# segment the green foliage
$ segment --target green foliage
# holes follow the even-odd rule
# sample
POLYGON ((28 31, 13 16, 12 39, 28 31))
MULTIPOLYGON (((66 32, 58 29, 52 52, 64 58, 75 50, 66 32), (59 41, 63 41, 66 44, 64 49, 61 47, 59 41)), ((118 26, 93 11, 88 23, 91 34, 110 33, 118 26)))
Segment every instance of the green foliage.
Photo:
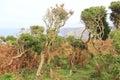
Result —
POLYGON ((17 38, 12 35, 8 35, 10 36, 7 36, 5 40, 7 44, 13 45, 16 46, 17 44, 17 38))
MULTIPOLYGON (((94 59, 97 60, 98 64, 99 62, 100 70, 100 76, 96 76, 96 75, 95 71, 91 73, 90 74, 89 79, 87 80, 119 80, 120 78, 120 56, 118 55, 113 55, 109 53, 105 54, 100 55, 103 57, 107 64, 107 69, 104 68, 105 65, 103 63, 98 55, 95 56, 94 59)), ((94 60, 89 60, 92 61, 94 60)))
POLYGON ((114 56, 113 59, 113 64, 115 65, 111 66, 111 74, 112 74, 114 79, 117 80, 119 80, 120 78, 120 55, 116 55, 118 56, 114 56))
POLYGON ((38 53, 39 54, 42 52, 43 48, 43 44, 39 42, 37 43, 39 44, 34 45, 32 49, 34 51, 38 53))
POLYGON ((79 40, 74 38, 74 36, 69 36, 67 39, 74 48, 79 48, 84 49, 85 47, 84 43, 79 40))
POLYGON ((19 77, 18 79, 14 73, 7 73, 3 74, 1 77, 0 75, 0 80, 19 80, 19 77))
POLYGON ((93 20, 94 21, 98 16, 103 15, 103 17, 106 13, 105 7, 101 6, 102 7, 91 7, 87 9, 86 9, 83 11, 82 12, 81 16, 83 20, 91 19, 91 22, 93 20))
POLYGON ((6 40, 6 38, 4 36, 0 36, 0 42, 5 42, 6 40))
MULTIPOLYGON (((106 40, 108 38, 110 31, 111 31, 109 26, 107 22, 106 21, 106 17, 104 17, 102 21, 103 21, 104 29, 104 31, 103 29, 104 34, 102 38, 102 40, 106 40)), ((98 34, 99 32, 101 30, 98 30, 98 34)))
POLYGON ((22 42, 20 44, 22 43, 22 45, 23 43, 25 48, 29 48, 36 44, 36 38, 33 36, 27 33, 28 34, 21 34, 18 40, 18 42, 22 42))
POLYGON ((112 11, 116 13, 120 13, 120 1, 115 1, 111 2, 111 3, 109 7, 112 11))
POLYGON ((110 14, 110 18, 113 22, 116 28, 119 29, 120 29, 119 25, 120 27, 120 1, 114 1, 113 3, 112 1, 109 7, 111 9, 112 13, 110 14))
POLYGON ((108 35, 110 31, 110 29, 107 22, 106 21, 106 12, 105 7, 102 6, 98 7, 100 6, 96 7, 91 7, 87 9, 86 8, 83 12, 82 10, 81 17, 85 24, 87 29, 89 30, 87 31, 89 31, 95 36, 97 37, 95 38, 99 38, 99 37, 103 39, 101 40, 106 40, 108 37, 108 35))
POLYGON ((44 31, 44 27, 43 26, 33 25, 35 26, 31 26, 30 29, 32 35, 41 35, 44 31))
POLYGON ((11 35, 6 37, 6 41, 16 41, 17 37, 16 39, 15 37, 11 35))
POLYGON ((74 36, 70 36, 67 38, 67 42, 68 40, 71 44, 72 43, 75 41, 75 37, 74 36))
POLYGON ((80 40, 76 40, 70 44, 72 45, 72 46, 76 48, 78 47, 82 49, 86 48, 85 47, 84 42, 83 44, 80 40))
POLYGON ((118 53, 119 55, 120 51, 120 31, 119 30, 115 30, 111 32, 110 35, 110 36, 113 40, 112 44, 115 48, 115 49, 118 53))
POLYGON ((20 44, 23 44, 25 49, 29 49, 30 48, 34 51, 40 54, 43 48, 43 44, 45 40, 45 35, 41 35, 40 37, 36 37, 32 35, 28 34, 21 34, 18 40, 19 45, 20 44))
POLYGON ((62 46, 60 45, 66 42, 66 39, 63 37, 59 36, 57 36, 54 42, 55 43, 51 45, 54 47, 57 47, 62 46))
POLYGON ((18 79, 20 80, 34 80, 35 79, 35 75, 36 69, 31 70, 27 68, 22 68, 24 69, 18 70, 18 72, 15 72, 18 74, 20 73, 23 74, 18 76, 22 79, 18 79))

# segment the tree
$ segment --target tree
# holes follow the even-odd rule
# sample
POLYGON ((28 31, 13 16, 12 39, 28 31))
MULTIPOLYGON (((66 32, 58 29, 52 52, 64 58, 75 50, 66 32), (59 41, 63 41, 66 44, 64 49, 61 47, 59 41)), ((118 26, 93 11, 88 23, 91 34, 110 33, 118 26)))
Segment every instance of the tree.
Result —
POLYGON ((46 32, 47 32, 46 36, 47 40, 46 39, 47 43, 46 41, 46 48, 47 46, 49 50, 50 45, 53 43, 57 36, 60 28, 64 26, 66 22, 73 13, 74 12, 70 10, 68 11, 64 9, 64 4, 61 4, 59 7, 56 3, 56 7, 54 8, 48 9, 47 13, 46 14, 43 19, 43 20, 46 25, 46 32))
POLYGON ((43 20, 46 25, 47 39, 46 46, 49 47, 50 47, 50 46, 52 43, 52 41, 53 43, 56 38, 58 34, 60 28, 64 26, 66 22, 73 13, 74 12, 70 10, 68 11, 64 9, 64 4, 61 4, 59 7, 56 3, 56 7, 54 8, 48 9, 47 13, 46 14, 43 19, 43 20))
POLYGON ((112 1, 109 7, 111 9, 112 13, 110 14, 110 18, 113 22, 116 28, 116 29, 120 29, 120 1, 114 1, 113 3, 112 1))
POLYGON ((89 37, 87 42, 89 42, 91 39, 94 48, 101 54, 101 51, 100 50, 102 45, 103 45, 103 41, 101 40, 106 40, 108 37, 108 35, 110 31, 110 29, 107 22, 106 21, 106 12, 105 7, 101 6, 100 7, 98 6, 96 7, 92 7, 88 8, 83 11, 82 12, 81 17, 85 24, 85 30, 83 31, 87 30, 89 33, 89 37), (101 45, 101 46, 97 47, 96 45, 95 47, 95 42, 96 40, 100 40, 102 42, 101 45))
MULTIPOLYGON (((92 41, 93 47, 98 51, 100 59, 101 59, 101 62, 102 60, 105 66, 105 70, 107 68, 106 63, 102 56, 101 57, 102 52, 101 54, 102 51, 101 48, 103 44, 103 40, 106 40, 108 37, 110 30, 110 29, 107 22, 106 21, 106 14, 107 16, 105 8, 106 7, 100 6, 101 7, 97 6, 96 7, 92 7, 88 8, 83 11, 82 10, 81 17, 85 24, 85 30, 83 32, 86 30, 89 32, 89 36, 88 41, 86 41, 86 46, 88 46, 87 43, 90 41, 92 41), (95 41, 97 41, 101 42, 101 45, 97 46, 95 43, 95 41)), ((95 59, 95 66, 96 64, 98 74, 100 74, 100 67, 97 61, 95 59)), ((88 53, 90 53, 89 50, 88 53)), ((88 50, 87 48, 86 50, 88 50)))
MULTIPOLYGON (((45 35, 41 35, 44 34, 42 32, 44 31, 41 32, 41 30, 39 31, 38 29, 38 33, 40 33, 39 36, 36 32, 36 35, 29 33, 31 32, 24 33, 24 32, 20 34, 19 35, 16 42, 18 44, 16 45, 17 49, 18 55, 17 55, 13 57, 12 58, 9 64, 7 65, 11 65, 14 59, 16 59, 22 57, 24 54, 29 53, 28 57, 31 53, 31 52, 38 53, 36 54, 41 54, 41 52, 42 52, 45 39, 45 35)), ((6 38, 9 40, 12 40, 12 38, 10 37, 6 38)))
MULTIPOLYGON (((54 42, 58 34, 60 28, 64 26, 66 22, 73 13, 74 12, 70 10, 70 11, 65 10, 64 8, 64 4, 61 4, 59 7, 56 3, 56 7, 49 9, 48 9, 46 14, 43 19, 44 22, 46 26, 46 34, 47 32, 46 36, 46 40, 44 48, 44 51, 48 51, 46 53, 48 58, 47 63, 49 64, 51 60, 52 56, 50 53, 51 47, 51 46, 54 42)), ((42 67, 42 64, 45 62, 41 62, 38 68, 36 75, 36 79, 38 80, 38 79, 40 75, 40 71, 42 67)), ((42 56, 41 61, 44 61, 44 54, 40 55, 42 56)), ((49 70, 52 71, 52 69, 49 70)))
POLYGON ((85 24, 86 29, 96 38, 100 39, 105 40, 108 38, 108 35, 110 31, 110 29, 107 22, 106 21, 106 12, 105 7, 102 6, 98 7, 100 6, 96 7, 91 7, 87 9, 86 8, 83 12, 82 10, 81 17, 85 24))
POLYGON ((48 9, 47 13, 46 14, 43 19, 44 23, 45 22, 47 30, 47 34, 51 32, 49 31, 59 31, 60 28, 64 26, 66 22, 73 13, 74 12, 70 10, 70 11, 65 10, 64 8, 64 4, 61 4, 59 7, 56 3, 56 7, 54 8, 48 9))

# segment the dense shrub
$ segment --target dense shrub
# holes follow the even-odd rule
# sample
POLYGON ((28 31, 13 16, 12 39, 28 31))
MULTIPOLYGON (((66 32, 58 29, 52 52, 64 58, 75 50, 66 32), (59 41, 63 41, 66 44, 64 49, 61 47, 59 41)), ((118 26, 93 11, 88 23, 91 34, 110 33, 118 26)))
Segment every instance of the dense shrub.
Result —
POLYGON ((110 36, 113 40, 112 44, 119 55, 120 51, 120 31, 119 30, 115 30, 111 32, 110 36))

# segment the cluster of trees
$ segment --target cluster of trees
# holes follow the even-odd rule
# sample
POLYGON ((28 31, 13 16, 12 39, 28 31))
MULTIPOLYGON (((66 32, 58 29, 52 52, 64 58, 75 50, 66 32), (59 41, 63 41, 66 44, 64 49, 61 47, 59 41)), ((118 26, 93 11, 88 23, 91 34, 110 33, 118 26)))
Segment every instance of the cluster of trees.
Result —
MULTIPOLYGON (((42 34, 45 30, 43 26, 31 26, 29 32, 26 31, 19 34, 20 35, 16 38, 13 36, 9 36, 5 37, 1 36, 0 38, 1 42, 5 42, 15 46, 19 48, 18 49, 19 55, 12 57, 12 59, 9 65, 11 64, 14 59, 21 57, 27 52, 34 52, 36 56, 36 53, 41 56, 38 68, 36 75, 36 80, 40 79, 39 78, 41 69, 45 62, 45 55, 47 58, 46 63, 49 65, 53 56, 50 53, 53 47, 58 46, 65 41, 63 37, 59 37, 58 35, 60 28, 64 26, 67 20, 72 16, 74 12, 70 10, 68 11, 64 8, 64 4, 60 5, 57 5, 53 8, 48 9, 47 13, 46 14, 43 19, 43 20, 46 25, 46 34, 42 34)), ((120 50, 120 11, 120 1, 116 1, 118 2, 112 2, 109 7, 111 9, 112 13, 110 14, 110 18, 113 22, 116 28, 116 30, 111 32, 111 34, 110 31, 111 31, 109 26, 106 20, 107 12, 107 11, 104 6, 100 6, 92 7, 86 9, 82 11, 81 18, 84 21, 85 25, 85 29, 83 32, 87 30, 89 33, 89 37, 87 41, 82 41, 82 38, 79 40, 73 41, 72 38, 68 40, 70 40, 72 46, 75 47, 85 48, 87 51, 87 52, 91 54, 88 50, 87 43, 91 40, 94 47, 100 54, 100 58, 103 62, 106 66, 107 65, 105 60, 104 59, 101 55, 102 54, 101 47, 96 46, 95 43, 96 40, 100 40, 102 42, 101 45, 101 46, 103 45, 103 41, 107 39, 109 37, 109 33, 110 33, 110 36, 113 40, 113 45, 119 56, 120 50)), ((95 61, 95 63, 98 68, 99 69, 99 66, 97 61, 95 61)), ((52 68, 50 68, 51 73, 52 72, 52 68)), ((119 75, 119 73, 118 73, 115 75, 119 75)), ((82 37, 82 35, 80 36, 82 37)), ((98 69, 98 73, 99 71, 98 69)), ((92 54, 93 56, 93 53, 92 54)))

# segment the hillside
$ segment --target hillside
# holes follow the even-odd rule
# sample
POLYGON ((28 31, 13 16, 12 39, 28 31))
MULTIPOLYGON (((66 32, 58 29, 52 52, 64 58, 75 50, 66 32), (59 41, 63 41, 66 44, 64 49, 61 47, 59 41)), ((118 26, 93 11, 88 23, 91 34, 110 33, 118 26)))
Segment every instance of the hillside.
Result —
MULTIPOLYGON (((74 36, 76 38, 80 38, 81 34, 84 29, 84 27, 78 27, 74 28, 61 28, 60 31, 59 35, 66 37, 70 36, 74 36)), ((83 36, 83 39, 87 39, 87 35, 88 35, 87 31, 86 31, 83 36)))

